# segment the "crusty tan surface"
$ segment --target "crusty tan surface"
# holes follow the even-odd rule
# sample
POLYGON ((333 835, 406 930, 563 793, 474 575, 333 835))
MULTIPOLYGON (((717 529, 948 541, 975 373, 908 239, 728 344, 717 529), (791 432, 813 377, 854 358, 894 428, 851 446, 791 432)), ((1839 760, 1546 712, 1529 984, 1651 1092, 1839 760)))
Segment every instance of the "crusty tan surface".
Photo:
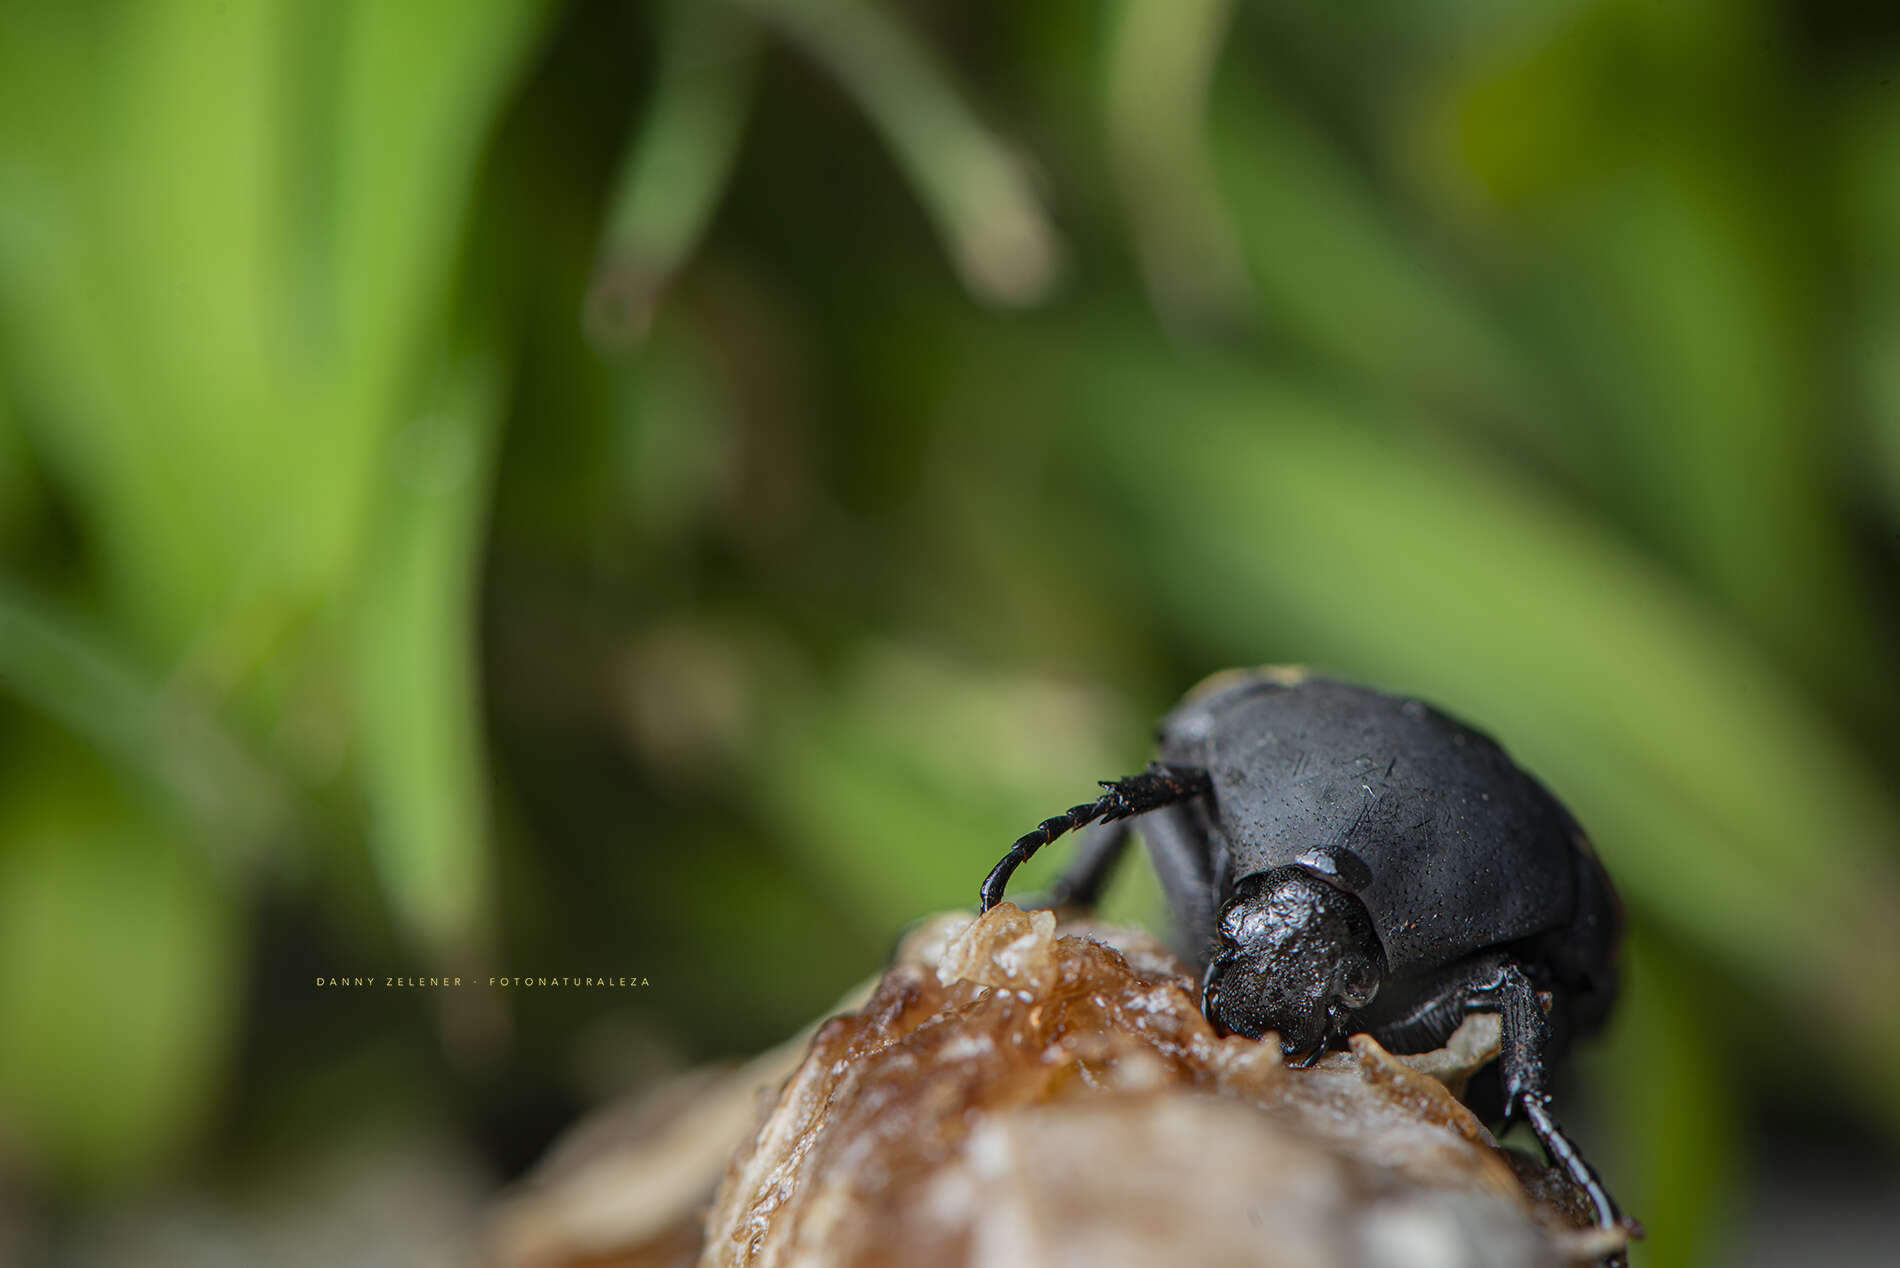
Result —
MULTIPOLYGON (((1147 934, 1090 924, 1057 925, 1055 915, 1003 905, 982 918, 945 916, 912 934, 865 1007, 825 1023, 751 1140, 733 1155, 707 1223, 701 1267, 1078 1264, 1555 1265, 1602 1252, 1603 1235, 1570 1227, 1570 1215, 1528 1196, 1517 1172, 1537 1169, 1507 1156, 1449 1090, 1496 1054, 1496 1019, 1474 1016, 1443 1051, 1398 1059, 1364 1036, 1306 1072, 1283 1067, 1276 1043, 1216 1037, 1197 1008, 1195 981, 1147 934)), ((1563 1193, 1537 1176, 1539 1193, 1563 1193)))

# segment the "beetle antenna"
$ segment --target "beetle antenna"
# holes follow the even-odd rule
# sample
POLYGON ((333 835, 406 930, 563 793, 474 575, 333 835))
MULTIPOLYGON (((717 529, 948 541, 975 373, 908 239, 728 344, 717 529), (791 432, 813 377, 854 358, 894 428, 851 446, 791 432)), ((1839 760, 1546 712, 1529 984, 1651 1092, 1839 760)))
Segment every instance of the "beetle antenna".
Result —
POLYGON ((980 890, 980 910, 985 913, 1001 901, 1012 873, 1043 847, 1062 835, 1098 821, 1107 822, 1139 815, 1209 792, 1212 783, 1205 769, 1155 763, 1142 773, 1113 781, 1100 781, 1104 792, 1095 802, 1081 804, 1044 821, 1015 842, 986 878, 980 890))

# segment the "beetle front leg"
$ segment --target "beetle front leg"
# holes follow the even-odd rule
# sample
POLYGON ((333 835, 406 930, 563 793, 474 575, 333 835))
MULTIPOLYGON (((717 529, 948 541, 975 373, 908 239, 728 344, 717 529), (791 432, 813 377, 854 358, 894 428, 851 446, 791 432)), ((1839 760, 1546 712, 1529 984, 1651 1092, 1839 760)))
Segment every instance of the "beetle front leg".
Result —
POLYGON ((1552 1115, 1546 1083, 1546 1053, 1550 1038, 1550 1024, 1534 986, 1519 966, 1507 960, 1500 968, 1497 984, 1472 1001, 1475 1008, 1499 1011, 1501 1026, 1501 1058, 1508 1116, 1524 1118, 1554 1164, 1562 1167, 1593 1203, 1599 1227, 1617 1227, 1625 1222, 1603 1183, 1552 1115))
POLYGON ((1312 1068, 1327 1052, 1346 1040, 1352 1015, 1350 1009, 1336 1001, 1328 1005, 1327 1027, 1320 1040, 1301 1059, 1289 1063, 1291 1068, 1303 1070, 1312 1068))

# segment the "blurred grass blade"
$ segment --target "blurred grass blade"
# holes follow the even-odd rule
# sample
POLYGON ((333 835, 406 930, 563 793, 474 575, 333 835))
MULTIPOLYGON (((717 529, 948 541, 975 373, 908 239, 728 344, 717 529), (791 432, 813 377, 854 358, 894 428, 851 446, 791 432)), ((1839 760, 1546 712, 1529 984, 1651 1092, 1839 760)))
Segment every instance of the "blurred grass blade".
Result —
POLYGON ((1522 353, 1475 301, 1434 263, 1430 245, 1391 220, 1380 193, 1355 172, 1339 148, 1256 76, 1226 74, 1215 89, 1211 118, 1214 160, 1265 316, 1351 380, 1380 385, 1499 432, 1570 470, 1589 470, 1593 460, 1574 433, 1563 430, 1564 415, 1522 353))
MULTIPOLYGON (((1840 441, 1831 392, 1830 262, 1816 246, 1821 167, 1788 122, 1807 110, 1783 40, 1739 38, 1756 24, 1746 5, 1701 48, 1688 49, 1677 32, 1628 7, 1606 6, 1553 29, 1543 41, 1509 51, 1466 84, 1450 112, 1471 195, 1516 214, 1523 255, 1538 262, 1541 306, 1600 427, 1593 429, 1608 477, 1598 486, 1645 538, 1750 626, 1757 636, 1848 716, 1891 737, 1900 679, 1877 635, 1835 485, 1840 441), (1693 87, 1711 99, 1694 112, 1645 108, 1693 87), (1669 42, 1671 57, 1631 64, 1631 46, 1654 38, 1669 42), (1527 153, 1549 176, 1518 189, 1527 153)), ((1877 233, 1894 237, 1891 219, 1877 233)))
POLYGON ((1233 13, 1233 0, 1124 0, 1116 21, 1107 66, 1106 119, 1110 152, 1137 246, 1146 284, 1160 312, 1176 329, 1218 332, 1248 326, 1253 315, 1245 261, 1229 224, 1211 164, 1206 129, 1207 94, 1233 13))
POLYGON ((178 1156, 219 1095, 222 1062, 234 1036, 242 982, 242 927, 234 895, 192 841, 139 803, 78 745, 53 738, 36 746, 0 778, 0 1116, 10 1144, 58 1180, 90 1187, 145 1179, 178 1156))
POLYGON ((0 685, 116 762, 121 774, 145 785, 182 814, 204 844, 233 857, 252 856, 301 817, 292 790, 281 776, 258 761, 215 717, 209 701, 191 699, 188 686, 167 687, 145 673, 76 618, 0 579, 0 685))
POLYGON ((1698 977, 1699 963, 1679 953, 1639 921, 1625 949, 1621 995, 1604 1047, 1582 1051, 1587 1086, 1602 1092, 1593 1102, 1625 1148, 1605 1172, 1618 1176, 1618 1194, 1648 1231, 1638 1260, 1652 1268, 1684 1268, 1722 1262, 1723 1195, 1740 1179, 1743 1165, 1743 1110, 1738 1088, 1739 1055, 1720 1039, 1724 1032, 1718 1006, 1698 977))
POLYGON ((672 0, 661 6, 657 81, 616 182, 587 311, 589 333, 601 347, 624 348, 644 337, 661 294, 693 253, 715 213, 738 156, 757 83, 760 39, 752 20, 723 5, 702 0, 672 0))
POLYGON ((1804 288, 1796 246, 1781 235, 1799 228, 1764 211, 1750 194, 1759 176, 1709 162, 1697 140, 1679 138, 1681 149, 1632 174, 1558 250, 1572 254, 1572 272, 1592 279, 1573 311, 1572 345, 1585 350, 1615 422, 1611 436, 1635 519, 1656 543, 1848 715, 1889 725, 1897 691, 1891 657, 1878 645, 1831 482, 1837 446, 1819 370, 1818 314, 1804 288))
POLYGON ((1565 414, 1524 354, 1451 274, 1434 263, 1432 244, 1396 221, 1384 198, 1347 160, 1346 154, 1287 100, 1237 68, 1216 83, 1210 117, 1214 161, 1265 318, 1350 381, 1374 384, 1447 413, 1455 420, 1481 425, 1569 470, 1589 471, 1596 460, 1579 431, 1564 428, 1565 414))
POLYGON ((283 414, 287 403, 269 380, 277 328, 268 307, 282 281, 275 252, 272 146, 282 113, 269 52, 284 41, 286 5, 269 0, 221 12, 172 0, 155 0, 104 17, 75 6, 24 8, 17 16, 25 56, 45 60, 17 79, 3 62, 10 97, 0 127, 29 133, 7 172, 9 214, 0 218, 0 263, 8 330, 26 332, 9 358, 31 406, 21 412, 57 476, 72 488, 75 511, 99 559, 110 607, 131 641, 167 660, 200 636, 207 613, 228 611, 236 588, 259 580, 258 560, 280 536, 302 531, 296 503, 322 490, 294 490, 273 502, 276 452, 256 417, 283 414))
POLYGON ((342 584, 358 548, 376 459, 453 266, 474 169, 495 112, 548 6, 515 0, 299 5, 277 0, 231 6, 152 0, 101 15, 87 6, 22 6, 0 51, 0 195, 0 305, 26 426, 70 497, 115 618, 131 642, 164 664, 180 657, 215 690, 244 685, 296 658, 295 636, 342 584))
POLYGON ((1847 126, 1842 129, 1847 207, 1852 256, 1860 264, 1856 274, 1855 315, 1860 320, 1852 352, 1869 421, 1868 449, 1873 459, 1873 475, 1891 527, 1900 532, 1900 236, 1894 229, 1900 222, 1900 98, 1883 86, 1850 103, 1847 126))
MULTIPOLYGON (((334 253, 328 273, 346 356, 359 392, 348 404, 398 412, 418 362, 433 356, 440 307, 456 263, 478 166, 496 117, 528 63, 554 7, 550 0, 416 0, 400 5, 353 0, 343 23, 334 105, 334 187, 326 192, 334 210, 334 253)), ((378 433, 369 462, 374 465, 383 433, 378 433)))
POLYGON ((730 0, 784 33, 833 74, 882 135, 945 240, 965 286, 978 297, 998 304, 1021 305, 1041 299, 1056 278, 1060 243, 1032 187, 1026 165, 978 120, 929 51, 885 9, 861 0, 730 0))
POLYGON ((477 703, 476 594, 503 389, 493 348, 465 349, 448 365, 433 407, 395 434, 383 468, 375 536, 381 547, 365 564, 355 610, 354 695, 363 747, 363 776, 371 806, 371 855, 385 895, 402 922, 438 957, 477 950, 487 930, 491 877, 481 713, 477 703))

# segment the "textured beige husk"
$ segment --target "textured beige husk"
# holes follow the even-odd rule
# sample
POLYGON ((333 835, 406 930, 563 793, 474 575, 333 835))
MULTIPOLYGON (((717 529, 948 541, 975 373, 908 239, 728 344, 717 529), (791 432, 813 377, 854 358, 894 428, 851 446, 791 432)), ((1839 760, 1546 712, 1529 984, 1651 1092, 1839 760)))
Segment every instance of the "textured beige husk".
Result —
POLYGON ((1350 1266, 1554 1265, 1593 1260, 1621 1238, 1587 1229, 1568 1183, 1520 1154, 1504 1151, 1453 1094, 1497 1051, 1496 1018, 1476 1015, 1438 1052, 1395 1058, 1365 1036, 1306 1071, 1284 1067, 1276 1042, 1217 1037, 1198 1011, 1195 984, 1174 957, 1141 931, 1057 919, 1005 904, 981 918, 942 916, 916 929, 863 1006, 822 1024, 751 1130, 734 1128, 733 1102, 789 1065, 788 1057, 727 1076, 661 1132, 630 1143, 600 1176, 530 1186, 503 1208, 495 1229, 500 1263, 692 1263, 694 1211, 677 1196, 710 1188, 704 1158, 733 1146, 696 1248, 702 1268, 1156 1264, 1350 1266), (639 1213, 614 1233, 612 1211, 639 1213))

